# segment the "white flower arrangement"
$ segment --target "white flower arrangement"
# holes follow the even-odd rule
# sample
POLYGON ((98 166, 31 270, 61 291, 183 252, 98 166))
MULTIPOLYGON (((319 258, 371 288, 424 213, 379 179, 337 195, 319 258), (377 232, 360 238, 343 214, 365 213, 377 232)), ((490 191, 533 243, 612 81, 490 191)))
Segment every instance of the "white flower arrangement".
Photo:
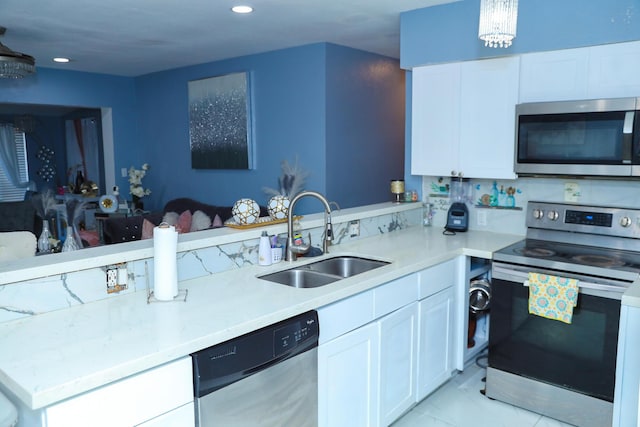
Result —
POLYGON ((138 198, 141 198, 152 193, 150 189, 144 189, 142 185, 142 180, 146 174, 150 167, 147 163, 144 163, 140 169, 135 169, 132 165, 128 172, 130 188, 130 194, 138 198))

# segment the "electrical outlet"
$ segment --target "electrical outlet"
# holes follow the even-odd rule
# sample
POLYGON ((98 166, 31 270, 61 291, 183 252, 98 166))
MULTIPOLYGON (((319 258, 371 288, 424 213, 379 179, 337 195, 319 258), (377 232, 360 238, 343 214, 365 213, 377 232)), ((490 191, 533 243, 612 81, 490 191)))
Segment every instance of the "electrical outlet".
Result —
POLYGON ((108 290, 116 287, 117 285, 117 268, 116 268, 112 266, 107 268, 106 273, 106 278, 107 288, 108 290))
POLYGON ((478 209, 476 210, 477 214, 477 225, 480 226, 486 226, 487 224, 487 211, 482 209, 478 209))
POLYGON ((348 233, 350 237, 356 237, 360 235, 360 221, 358 220, 354 220, 349 222, 348 229, 348 233))
POLYGON ((108 294, 115 293, 119 292, 128 288, 128 278, 127 263, 120 263, 116 265, 110 265, 106 267, 106 276, 107 292, 108 294))

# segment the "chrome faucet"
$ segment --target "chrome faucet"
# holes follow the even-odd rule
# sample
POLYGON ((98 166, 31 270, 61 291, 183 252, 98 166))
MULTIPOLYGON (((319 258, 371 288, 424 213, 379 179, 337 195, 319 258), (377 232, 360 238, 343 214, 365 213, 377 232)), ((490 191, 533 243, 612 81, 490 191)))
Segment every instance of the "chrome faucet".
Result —
POLYGON ((303 254, 309 251, 311 245, 310 240, 307 244, 293 245, 293 213, 295 204, 302 198, 308 196, 315 197, 323 203, 325 208, 324 225, 323 253, 328 253, 328 247, 333 238, 333 233, 331 219, 331 209, 328 200, 320 193, 313 191, 303 191, 294 196, 289 205, 287 220, 288 224, 288 233, 285 259, 288 261, 296 261, 298 254, 303 254))

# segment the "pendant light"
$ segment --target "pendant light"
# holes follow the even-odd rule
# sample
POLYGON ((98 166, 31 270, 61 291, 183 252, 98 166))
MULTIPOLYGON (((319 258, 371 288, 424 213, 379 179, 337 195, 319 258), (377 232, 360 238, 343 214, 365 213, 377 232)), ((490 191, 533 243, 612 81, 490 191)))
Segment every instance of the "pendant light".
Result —
MULTIPOLYGON (((35 73, 35 60, 32 56, 18 52, 13 51, 1 43, 0 44, 0 78, 22 78, 28 75, 35 73)), ((0 26, 0 36, 4 35, 6 31, 6 28, 0 26)))
POLYGON ((479 24, 479 30, 478 34, 479 38, 485 42, 485 46, 492 47, 508 48, 512 43, 512 41, 516 34, 518 7, 518 0, 481 0, 479 24))

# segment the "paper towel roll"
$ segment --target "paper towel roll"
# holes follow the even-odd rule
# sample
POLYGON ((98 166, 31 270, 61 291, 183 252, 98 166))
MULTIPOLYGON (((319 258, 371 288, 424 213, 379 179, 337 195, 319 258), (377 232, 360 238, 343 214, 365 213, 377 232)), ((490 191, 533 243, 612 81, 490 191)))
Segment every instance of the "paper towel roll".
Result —
POLYGON ((178 234, 173 226, 164 223, 154 228, 153 232, 154 248, 154 295, 157 300, 164 301, 169 301, 178 295, 177 266, 177 244, 178 234))

